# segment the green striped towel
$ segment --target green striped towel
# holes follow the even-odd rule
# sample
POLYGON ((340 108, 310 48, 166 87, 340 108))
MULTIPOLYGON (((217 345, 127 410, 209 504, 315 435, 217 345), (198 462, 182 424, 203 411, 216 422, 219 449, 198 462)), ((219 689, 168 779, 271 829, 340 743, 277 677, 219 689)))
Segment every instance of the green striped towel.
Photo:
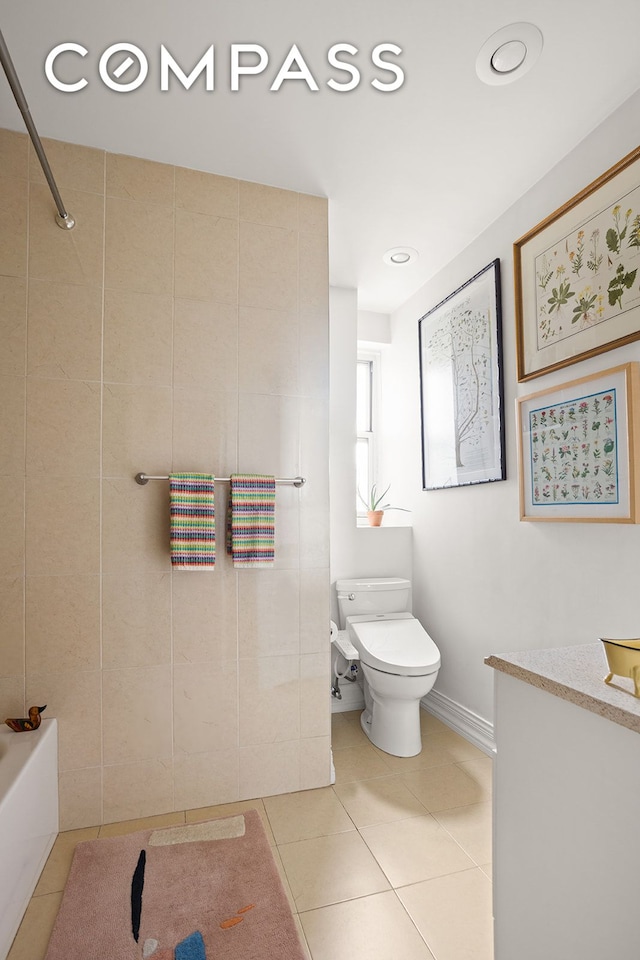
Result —
POLYGON ((215 566, 215 530, 214 477, 210 474, 183 472, 170 474, 170 543, 172 569, 177 570, 212 570, 215 566))
POLYGON ((235 474, 230 476, 230 491, 227 518, 227 552, 232 556, 234 567, 243 568, 268 567, 272 565, 275 557, 274 545, 275 531, 275 480, 273 476, 253 474, 235 474))

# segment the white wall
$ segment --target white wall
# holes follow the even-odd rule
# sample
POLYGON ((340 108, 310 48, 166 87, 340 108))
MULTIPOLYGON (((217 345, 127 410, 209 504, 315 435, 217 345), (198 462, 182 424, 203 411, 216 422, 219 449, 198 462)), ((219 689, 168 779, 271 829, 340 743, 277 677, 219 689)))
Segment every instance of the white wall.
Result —
MULTIPOLYGON (((406 514, 387 514, 381 528, 357 527, 355 514, 356 491, 355 456, 356 430, 356 369, 358 324, 357 293, 354 289, 330 288, 330 540, 331 618, 337 622, 338 616, 334 585, 337 578, 391 576, 412 577, 411 529, 407 526, 396 526, 406 514)), ((370 315, 367 330, 372 337, 374 328, 378 333, 386 327, 380 315, 370 315)))
POLYGON ((357 320, 357 337, 359 341, 364 341, 374 346, 391 343, 391 324, 389 315, 370 311, 358 311, 357 320))
POLYGON ((357 347, 357 294, 354 289, 330 288, 330 443, 329 447, 330 501, 330 577, 332 585, 331 596, 331 619, 337 620, 337 607, 333 584, 338 576, 347 576, 342 571, 353 568, 356 562, 355 519, 354 505, 356 498, 355 455, 356 431, 355 409, 356 405, 356 382, 355 378, 357 347))
MULTIPOLYGON (((637 146, 640 90, 611 116, 460 255, 392 316, 392 346, 385 355, 385 434, 382 473, 391 481, 395 499, 412 510, 414 610, 442 651, 442 666, 435 690, 490 721, 493 713, 492 671, 482 664, 484 656, 493 652, 586 643, 602 635, 637 637, 640 633, 638 587, 640 568, 640 527, 622 524, 520 522, 516 458, 515 398, 631 360, 640 360, 640 341, 523 384, 516 383, 515 330, 512 243, 637 146), (421 473, 418 319, 497 256, 501 260, 502 288, 507 481, 460 488, 422 492, 421 473)), ((452 217, 465 216, 452 199, 452 217)))

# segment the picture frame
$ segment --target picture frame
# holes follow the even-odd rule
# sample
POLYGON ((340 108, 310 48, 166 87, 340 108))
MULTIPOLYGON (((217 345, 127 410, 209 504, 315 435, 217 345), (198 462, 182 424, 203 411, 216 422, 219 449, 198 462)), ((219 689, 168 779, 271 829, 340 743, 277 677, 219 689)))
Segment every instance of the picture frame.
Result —
POLYGON ((424 490, 463 486, 506 479, 503 410, 500 260, 495 259, 425 314, 418 322, 419 342, 422 459, 422 486, 424 490))
POLYGON ((514 260, 517 366, 518 381, 523 382, 633 341, 640 337, 640 151, 638 147, 514 243, 514 260))
POLYGON ((517 399, 518 447, 518 466, 520 485, 520 519, 535 521, 637 523, 638 475, 635 460, 638 449, 640 419, 637 414, 640 380, 640 365, 635 361, 618 366, 522 397, 517 399))

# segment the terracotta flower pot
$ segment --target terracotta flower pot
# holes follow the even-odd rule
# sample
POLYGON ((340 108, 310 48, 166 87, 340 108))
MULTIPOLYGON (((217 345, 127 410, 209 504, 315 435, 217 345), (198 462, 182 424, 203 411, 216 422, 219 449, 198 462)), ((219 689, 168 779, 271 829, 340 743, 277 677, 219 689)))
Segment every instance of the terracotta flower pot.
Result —
POLYGON ((384 514, 384 510, 375 510, 373 511, 368 511, 368 521, 370 526, 381 526, 384 514))

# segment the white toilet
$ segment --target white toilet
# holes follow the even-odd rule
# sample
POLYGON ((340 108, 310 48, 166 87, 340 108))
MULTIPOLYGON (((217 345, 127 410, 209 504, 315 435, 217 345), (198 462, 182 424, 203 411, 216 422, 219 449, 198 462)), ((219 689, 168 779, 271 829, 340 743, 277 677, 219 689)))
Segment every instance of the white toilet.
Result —
POLYGON ((419 622, 407 611, 411 584, 409 580, 398 578, 376 578, 370 579, 337 580, 336 585, 341 625, 358 652, 364 676, 365 709, 361 716, 361 725, 372 743, 387 753, 401 757, 410 757, 421 753, 420 701, 431 689, 436 680, 441 661, 438 648, 419 622))

